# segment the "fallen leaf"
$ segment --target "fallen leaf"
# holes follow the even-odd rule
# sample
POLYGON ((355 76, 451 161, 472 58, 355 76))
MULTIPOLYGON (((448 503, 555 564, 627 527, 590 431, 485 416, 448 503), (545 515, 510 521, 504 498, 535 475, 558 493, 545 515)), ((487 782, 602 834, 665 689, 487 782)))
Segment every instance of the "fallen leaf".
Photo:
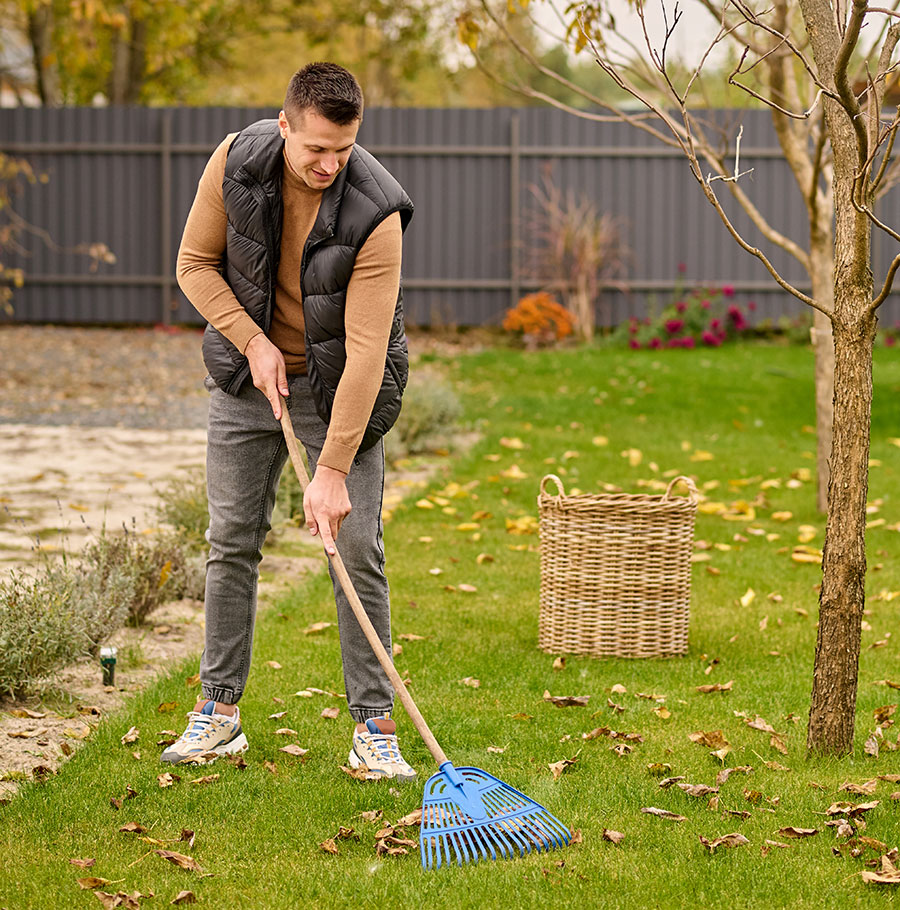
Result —
POLYGON ((625 834, 611 829, 603 828, 601 832, 601 838, 611 842, 616 845, 620 844, 625 838, 625 834))
POLYGON ((136 726, 132 726, 125 735, 121 738, 121 742, 123 745, 133 743, 137 741, 139 737, 139 731, 136 726))
POLYGON ((565 669, 566 663, 566 656, 560 656, 553 661, 552 668, 555 671, 560 671, 565 669))
POLYGON ((864 753, 877 758, 879 754, 879 738, 875 733, 871 733, 867 738, 864 744, 864 753))
POLYGON ((340 708, 335 706, 326 708, 321 712, 320 716, 327 719, 336 719, 340 716, 341 710, 340 708))
POLYGON ((691 797, 703 797, 717 794, 719 791, 718 787, 712 787, 702 784, 693 785, 679 782, 676 786, 691 797))
POLYGON ((69 859, 69 864, 71 864, 82 869, 89 868, 95 865, 97 859, 93 858, 87 858, 83 859, 77 858, 69 859))
POLYGON ((748 588, 744 595, 740 599, 740 605, 746 608, 752 603, 756 596, 755 592, 752 588, 748 588))
POLYGON ((264 760, 263 764, 266 770, 273 774, 277 774, 277 767, 275 763, 268 760, 264 760))
POLYGON ((548 690, 544 691, 543 700, 551 702, 558 707, 571 706, 586 706, 590 697, 589 695, 579 696, 552 696, 548 690))
POLYGON ((494 754, 503 754, 507 748, 503 747, 487 746, 487 752, 494 754))
POLYGON ((304 635, 317 634, 331 627, 334 624, 330 622, 316 622, 307 627, 302 630, 304 635))
POLYGON ((176 896, 170 903, 174 905, 193 904, 197 902, 196 896, 193 891, 184 890, 179 892, 176 896))
POLYGON ((672 769, 671 764, 656 762, 647 765, 647 770, 650 775, 658 777, 669 773, 672 769))
POLYGON ((383 810, 379 809, 364 811, 359 815, 365 821, 373 823, 377 821, 383 817, 383 810))
POLYGON ((761 717, 757 715, 754 719, 750 720, 749 719, 745 720, 746 725, 751 728, 765 733, 774 734, 776 733, 775 729, 761 717))
POLYGON ((363 781, 378 780, 383 778, 383 775, 368 771, 361 767, 359 768, 350 768, 346 766, 341 766, 340 769, 349 776, 355 779, 363 781))
POLYGON ((664 705, 658 705, 652 709, 653 713, 663 720, 669 719, 672 715, 670 710, 664 705))
POLYGON ((200 684, 200 674, 196 673, 185 678, 185 685, 188 687, 194 687, 200 684))
POLYGON ((8 712, 11 716, 22 718, 41 719, 47 717, 46 712, 36 712, 26 708, 16 708, 18 709, 13 709, 8 712))
POLYGON ((296 744, 291 744, 280 748, 279 751, 300 758, 304 758, 310 750, 301 748, 296 744))
POLYGON ((217 773, 193 779, 189 781, 190 784, 205 785, 216 781, 220 779, 220 775, 217 773))
POLYGON ((165 859, 183 869, 200 873, 202 873, 202 869, 196 860, 188 856, 172 851, 160 849, 153 851, 159 856, 165 859))
POLYGON ((92 890, 106 885, 110 883, 110 880, 98 877, 86 877, 76 879, 76 881, 83 890, 92 890))
POLYGON ((178 706, 178 702, 165 702, 158 705, 157 712, 161 714, 166 713, 170 713, 176 710, 178 706))
POLYGON ((558 781, 562 774, 570 767, 577 763, 577 755, 570 759, 564 759, 554 763, 549 764, 548 767, 552 774, 555 781, 558 781))
POLYGON ((803 838, 813 836, 819 833, 817 829, 800 828, 791 826, 780 828, 777 833, 782 837, 797 838, 803 838))
POLYGON ((533 716, 522 712, 518 712, 514 714, 508 715, 512 719, 520 721, 527 721, 533 719, 533 716))
POLYGON ((737 766, 723 769, 717 774, 716 781, 717 786, 725 783, 732 773, 752 773, 753 769, 751 766, 737 766))
POLYGON ((739 833, 732 833, 710 840, 701 835, 697 835, 702 845, 709 849, 710 853, 714 853, 719 846, 731 848, 749 844, 750 842, 745 836, 739 833))
POLYGON ((269 715, 269 719, 280 719, 286 715, 288 711, 277 712, 269 715))
POLYGON ((786 755, 788 754, 788 750, 781 736, 777 734, 772 734, 770 737, 770 745, 778 751, 786 755))
POLYGON ((170 772, 161 773, 157 778, 158 784, 160 788, 168 788, 181 779, 181 777, 170 772))
POLYGON ((669 777, 663 779, 659 783, 659 787, 662 789, 667 789, 680 781, 685 780, 685 775, 669 777))
POLYGON ((520 450, 525 448, 525 445, 521 439, 517 437, 501 437, 499 442, 503 447, 515 450, 520 450))
POLYGON ((860 795, 869 795, 874 794, 877 786, 878 779, 875 778, 858 785, 846 782, 838 788, 839 792, 843 791, 860 795))
POLYGON ((98 717, 102 715, 102 713, 99 707, 91 705, 83 705, 80 704, 75 707, 79 714, 98 717))
POLYGON ((132 833, 139 834, 146 833, 147 829, 135 822, 129 822, 117 829, 121 832, 126 833, 132 833))
POLYGON ((471 677, 466 677, 458 681, 462 684, 468 687, 479 688, 481 684, 479 679, 471 677))
POLYGON ((713 731, 699 731, 688 734, 688 738, 693 742, 704 747, 712 749, 718 749, 730 747, 721 730, 713 731))
POLYGON ((274 670, 278 670, 282 669, 282 665, 278 662, 274 660, 270 660, 265 663, 268 667, 274 670))
POLYGON ((290 728, 280 728, 275 731, 275 735, 297 736, 298 732, 290 728))
POLYGON ((398 636, 400 640, 412 641, 416 641, 425 640, 424 636, 419 635, 412 633, 406 633, 398 636))
POLYGON ((640 810, 643 813, 652 815, 663 818, 669 819, 677 822, 686 821, 686 817, 666 810, 655 807, 645 807, 640 810))
POLYGON ((190 829, 182 828, 179 838, 179 841, 188 843, 189 848, 193 848, 195 837, 195 831, 190 829))
POLYGON ((403 817, 396 822, 396 827, 415 826, 420 826, 422 821, 422 809, 420 808, 415 810, 411 813, 403 817))
POLYGON ((731 691, 733 684, 733 680, 729 680, 727 683, 718 683, 698 686, 696 687, 697 691, 703 694, 707 694, 717 692, 724 692, 731 691))

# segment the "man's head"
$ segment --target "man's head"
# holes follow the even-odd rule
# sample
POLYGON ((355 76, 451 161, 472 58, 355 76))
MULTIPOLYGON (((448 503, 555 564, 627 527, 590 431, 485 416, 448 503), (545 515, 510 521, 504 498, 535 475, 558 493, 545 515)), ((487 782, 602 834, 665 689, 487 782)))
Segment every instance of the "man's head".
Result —
POLYGON ((285 151, 290 167, 311 189, 324 189, 332 183, 349 158, 362 119, 363 99, 358 81, 345 69, 333 63, 312 63, 295 73, 288 86, 283 109, 278 118, 281 134, 285 141, 285 151))

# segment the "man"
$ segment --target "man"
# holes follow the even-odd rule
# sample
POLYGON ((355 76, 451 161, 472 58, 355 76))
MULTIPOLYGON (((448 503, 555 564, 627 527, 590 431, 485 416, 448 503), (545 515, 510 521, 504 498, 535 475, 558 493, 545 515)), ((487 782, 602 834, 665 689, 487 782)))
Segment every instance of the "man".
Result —
MULTIPOLYGON (((330 63, 307 65, 292 77, 279 119, 260 121, 226 137, 208 161, 184 230, 176 271, 181 289, 209 324, 202 342, 210 397, 207 466, 210 520, 206 591, 206 643, 200 666, 202 692, 184 733, 161 757, 167 763, 193 762, 206 753, 227 754, 247 749, 238 708, 250 667, 259 563, 286 451, 279 420, 286 405, 314 473, 303 500, 307 526, 331 555, 339 532, 343 559, 382 642, 390 653, 390 609, 382 543, 383 436, 397 417, 409 367, 400 300, 401 236, 413 213, 412 202, 387 170, 355 143, 364 107, 360 87, 349 71, 330 63)), ((335 590, 348 708, 355 723, 349 763, 395 780, 413 779, 416 773, 401 757, 392 720, 393 691, 336 581, 335 590)))

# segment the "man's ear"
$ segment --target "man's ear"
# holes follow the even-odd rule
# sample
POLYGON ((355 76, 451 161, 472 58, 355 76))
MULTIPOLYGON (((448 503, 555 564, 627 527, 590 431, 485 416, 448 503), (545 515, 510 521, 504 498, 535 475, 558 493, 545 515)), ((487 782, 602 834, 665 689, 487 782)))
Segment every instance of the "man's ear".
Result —
POLYGON ((284 110, 280 110, 278 118, 278 123, 282 138, 286 138, 286 136, 289 126, 284 110))

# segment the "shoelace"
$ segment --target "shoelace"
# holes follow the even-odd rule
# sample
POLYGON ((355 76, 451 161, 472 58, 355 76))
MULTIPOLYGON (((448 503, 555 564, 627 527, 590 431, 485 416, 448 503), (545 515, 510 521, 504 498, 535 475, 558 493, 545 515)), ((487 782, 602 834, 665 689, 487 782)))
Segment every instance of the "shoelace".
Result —
POLYGON ((184 740, 199 738, 206 730, 209 726, 212 720, 212 716, 196 712, 189 712, 188 716, 191 723, 184 735, 184 740))
POLYGON ((400 761, 399 751, 396 746, 397 741, 395 735, 383 734, 368 734, 367 740, 371 747, 376 753, 381 752, 383 757, 390 761, 400 761))

